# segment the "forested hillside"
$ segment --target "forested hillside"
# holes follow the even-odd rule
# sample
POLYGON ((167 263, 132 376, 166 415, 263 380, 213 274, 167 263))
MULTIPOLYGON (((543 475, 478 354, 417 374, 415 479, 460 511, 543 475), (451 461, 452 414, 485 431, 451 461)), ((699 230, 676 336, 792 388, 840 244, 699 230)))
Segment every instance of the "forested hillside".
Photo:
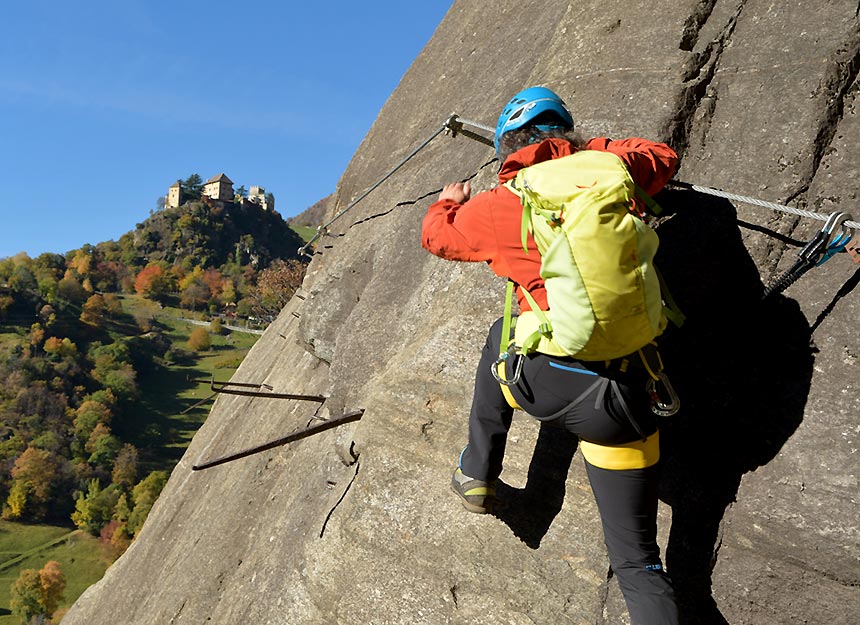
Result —
POLYGON ((188 380, 191 375, 219 371, 228 379, 256 338, 252 335, 233 336, 224 326, 263 326, 294 293, 305 269, 295 256, 302 241, 277 213, 248 202, 213 202, 191 187, 182 206, 158 210, 117 240, 88 245, 64 254, 46 253, 32 259, 24 253, 0 260, 0 504, 3 520, 74 527, 100 538, 112 559, 124 551, 136 535, 184 447, 205 416, 204 408, 188 417, 177 414, 182 403, 162 398, 199 385, 188 380), (192 331, 184 316, 206 321, 192 331))

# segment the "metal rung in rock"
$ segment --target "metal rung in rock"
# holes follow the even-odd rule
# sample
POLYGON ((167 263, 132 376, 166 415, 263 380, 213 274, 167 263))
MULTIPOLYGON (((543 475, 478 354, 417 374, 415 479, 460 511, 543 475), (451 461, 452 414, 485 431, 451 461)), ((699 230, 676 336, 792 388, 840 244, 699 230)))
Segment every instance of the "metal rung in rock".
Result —
POLYGON ((276 440, 201 464, 192 466, 192 471, 199 471, 258 453, 302 439, 328 430, 350 422, 360 420, 365 410, 360 409, 326 421, 322 423, 308 427, 276 440))
MULTIPOLYGON (((259 389, 267 389, 271 390, 273 386, 263 383, 259 384, 231 382, 223 382, 215 381, 213 376, 209 381, 211 389, 216 393, 277 399, 288 399, 310 401, 321 403, 325 403, 326 397, 319 395, 310 395, 281 393, 235 390, 225 388, 228 386, 259 389)), ((193 382, 203 382, 208 381, 203 379, 192 379, 193 382)))

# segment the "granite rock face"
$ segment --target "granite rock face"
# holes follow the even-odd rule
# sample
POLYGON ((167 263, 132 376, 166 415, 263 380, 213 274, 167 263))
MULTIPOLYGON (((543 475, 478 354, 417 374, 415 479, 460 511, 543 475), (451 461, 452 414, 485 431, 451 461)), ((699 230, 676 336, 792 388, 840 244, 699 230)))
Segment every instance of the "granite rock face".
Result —
MULTIPOLYGON (((515 416, 500 488, 509 505, 495 517, 466 514, 447 484, 465 439, 475 365, 489 325, 501 312, 504 284, 482 264, 449 263, 420 249, 420 224, 427 207, 445 183, 470 177, 478 190, 493 186, 497 169, 491 149, 466 137, 440 136, 334 224, 315 255, 302 288, 245 359, 233 381, 271 384, 274 392, 324 394, 325 404, 222 395, 176 469, 135 544, 67 614, 63 625, 271 623, 288 625, 628 623, 629 619, 605 555, 600 524, 575 441, 543 430, 525 414, 515 416), (284 436, 302 427, 361 408, 362 420, 301 441, 203 471, 191 471, 194 464, 284 436)), ((685 406, 663 429, 660 537, 667 567, 677 582, 685 623, 855 623, 860 609, 859 465, 860 341, 858 334, 860 268, 842 253, 763 304, 762 288, 788 267, 821 223, 676 188, 657 197, 667 211, 658 225, 661 267, 688 321, 662 339, 664 358, 685 406)), ((330 217, 340 211, 441 126, 452 112, 493 126, 501 105, 522 87, 545 83, 565 97, 584 136, 640 136, 668 142, 683 156, 677 179, 824 213, 855 210, 858 197, 860 126, 860 32, 857 1, 710 0, 652 3, 458 0, 381 111, 339 183, 330 217)))

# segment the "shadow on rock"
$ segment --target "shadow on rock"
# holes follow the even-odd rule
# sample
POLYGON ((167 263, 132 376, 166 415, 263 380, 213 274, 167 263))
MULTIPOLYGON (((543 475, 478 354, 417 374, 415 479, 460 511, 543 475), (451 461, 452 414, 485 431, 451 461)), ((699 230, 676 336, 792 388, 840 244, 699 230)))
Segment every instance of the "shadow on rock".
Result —
POLYGON ((566 480, 579 439, 566 430, 552 427, 542 423, 529 468, 526 486, 520 490, 500 481, 496 485, 497 496, 500 503, 493 512, 494 516, 505 523, 519 539, 532 549, 537 549, 555 517, 561 509, 564 501, 566 480))
POLYGON ((661 427, 662 482, 661 497, 672 509, 672 524, 665 560, 676 587, 683 622, 709 625, 727 623, 712 596, 711 574, 717 560, 721 539, 721 525, 726 508, 735 501, 742 476, 771 461, 801 422, 811 382, 813 359, 809 325, 796 302, 777 294, 762 302, 763 286, 758 272, 741 239, 734 209, 728 202, 690 191, 666 191, 656 198, 670 216, 657 228, 662 243, 657 261, 674 297, 687 319, 682 328, 672 328, 659 341, 666 368, 682 401, 683 409, 661 427))

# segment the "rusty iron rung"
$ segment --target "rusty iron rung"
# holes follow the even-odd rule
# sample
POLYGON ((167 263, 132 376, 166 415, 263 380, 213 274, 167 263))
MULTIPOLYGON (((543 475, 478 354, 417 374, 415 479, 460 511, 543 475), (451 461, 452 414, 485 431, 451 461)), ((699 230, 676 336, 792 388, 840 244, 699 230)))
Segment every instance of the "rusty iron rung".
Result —
MULTIPOLYGON (((210 388, 213 392, 226 394, 277 399, 290 399, 304 401, 312 401, 320 403, 325 403, 326 396, 285 393, 261 392, 248 391, 228 389, 227 386, 261 389, 259 388, 272 389, 271 385, 264 383, 255 384, 251 383, 227 382, 215 381, 214 377, 209 380, 210 388)), ((207 380, 195 379, 190 380, 193 381, 202 382, 207 380)))
POLYGON ((364 413, 364 409, 360 409, 329 419, 323 423, 307 427, 279 439, 206 462, 192 466, 192 471, 199 471, 226 463, 294 442, 336 427, 343 424, 353 422, 361 419, 364 413))

